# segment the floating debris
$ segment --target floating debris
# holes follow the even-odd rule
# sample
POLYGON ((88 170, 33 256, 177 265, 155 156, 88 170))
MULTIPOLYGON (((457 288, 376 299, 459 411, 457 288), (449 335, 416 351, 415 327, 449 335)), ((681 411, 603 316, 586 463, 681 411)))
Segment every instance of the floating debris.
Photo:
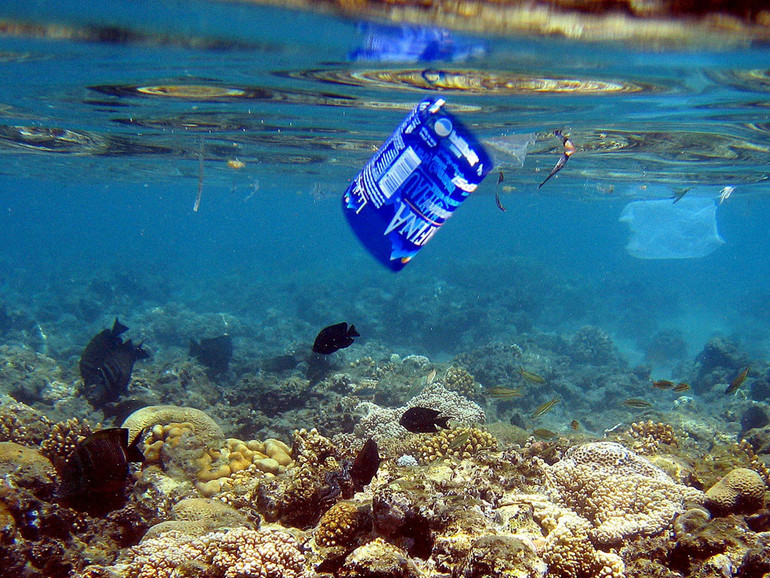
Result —
POLYGON ((553 134, 561 139, 563 144, 564 150, 556 164, 547 177, 542 181, 538 187, 539 190, 545 183, 565 166, 570 156, 576 152, 576 148, 568 136, 564 135, 561 130, 555 130, 553 134))
POLYGON ((557 403, 561 401, 559 397, 555 397, 550 400, 540 405, 530 416, 532 418, 536 418, 541 416, 545 414, 551 410, 557 403))
POLYGON ((719 195, 719 203, 720 205, 728 199, 729 199, 735 188, 734 186, 725 186, 720 190, 719 195))
MULTIPOLYGON (((507 210, 503 205, 500 197, 499 190, 495 189, 495 201, 497 206, 501 211, 506 212, 507 210)), ((499 173, 497 184, 498 185, 504 181, 504 175, 502 170, 500 170, 499 173)))
POLYGON ((725 391, 725 394, 730 394, 734 392, 740 388, 744 381, 749 371, 749 367, 747 367, 735 377, 725 391))
POLYGON ((196 197, 193 208, 193 211, 196 212, 199 210, 202 194, 204 175, 204 139, 201 139, 199 155, 199 174, 197 192, 196 197))

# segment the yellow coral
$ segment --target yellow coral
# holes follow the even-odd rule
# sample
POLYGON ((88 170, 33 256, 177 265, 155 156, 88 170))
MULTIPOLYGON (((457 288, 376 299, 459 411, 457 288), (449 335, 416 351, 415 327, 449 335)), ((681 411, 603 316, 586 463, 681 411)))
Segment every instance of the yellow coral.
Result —
POLYGON ((456 392, 466 397, 472 397, 477 393, 477 389, 475 379, 468 371, 461 367, 455 366, 451 366, 447 371, 444 381, 446 389, 456 392))
POLYGON ((621 559, 615 555, 597 551, 589 538, 589 532, 592 526, 588 521, 576 515, 565 514, 559 518, 557 526, 550 532, 546 538, 543 550, 543 558, 548 565, 549 575, 561 577, 578 578, 592 578, 600 576, 610 578, 622 578, 625 574, 625 569, 621 559))
POLYGON ((646 422, 638 422, 632 423, 627 434, 631 437, 631 449, 642 454, 650 454, 659 451, 661 446, 677 446, 678 442, 673 428, 668 424, 654 422, 650 420, 646 422))
POLYGON ((446 429, 423 441, 418 450, 419 460, 425 464, 446 457, 452 457, 460 459, 469 458, 481 451, 497 447, 497 441, 489 432, 473 427, 446 429))
POLYGON ((363 521, 357 505, 349 501, 342 501, 337 503, 322 516, 315 534, 316 545, 328 547, 351 544, 354 536, 361 529, 363 521))

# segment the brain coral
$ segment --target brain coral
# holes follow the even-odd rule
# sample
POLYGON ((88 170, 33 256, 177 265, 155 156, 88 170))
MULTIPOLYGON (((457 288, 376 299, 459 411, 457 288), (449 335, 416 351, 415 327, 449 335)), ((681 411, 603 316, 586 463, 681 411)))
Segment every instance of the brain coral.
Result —
POLYGON ((166 578, 190 574, 194 569, 194 575, 206 578, 298 578, 302 576, 305 559, 293 538, 285 532, 237 528, 224 532, 212 532, 196 538, 174 530, 142 542, 124 554, 126 574, 129 578, 166 578))
POLYGON ((676 483, 664 472, 642 457, 618 444, 610 442, 595 442, 573 448, 556 464, 546 467, 546 478, 558 501, 587 518, 594 526, 589 535, 600 543, 617 543, 627 536, 638 534, 650 535, 662 531, 669 525, 676 514, 684 511, 686 501, 700 502, 704 499, 702 492, 676 483))
POLYGON ((765 484, 761 476, 753 470, 745 468, 736 468, 728 473, 706 492, 706 504, 709 509, 716 514, 751 512, 761 507, 765 492, 765 484))
POLYGON ((121 426, 129 429, 129 439, 133 440, 143 429, 151 430, 155 425, 182 424, 191 426, 195 434, 205 446, 219 448, 224 441, 224 435, 218 424, 204 412, 195 408, 166 405, 148 406, 131 413, 121 426))

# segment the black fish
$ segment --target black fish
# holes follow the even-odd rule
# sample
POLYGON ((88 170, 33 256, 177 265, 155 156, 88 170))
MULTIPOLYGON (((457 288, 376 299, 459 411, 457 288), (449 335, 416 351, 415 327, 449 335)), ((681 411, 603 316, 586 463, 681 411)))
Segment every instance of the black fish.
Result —
POLYGON ((438 431, 437 426, 448 429, 447 421, 452 418, 448 416, 439 417, 441 412, 430 408, 418 407, 413 407, 404 412, 398 423, 411 432, 416 433, 434 433, 438 431))
POLYGON ((189 349, 189 355, 198 359, 202 364, 210 369, 217 374, 226 372, 233 355, 233 346, 232 337, 226 334, 212 338, 202 339, 198 342, 190 338, 189 349))
POLYGON ((85 506, 103 505, 108 502, 121 499, 128 479, 129 470, 128 466, 129 462, 141 462, 145 460, 138 446, 142 432, 129 444, 129 430, 125 428, 110 428, 91 434, 82 441, 67 459, 66 463, 60 467, 61 481, 56 494, 62 500, 73 502, 82 502, 85 506))
POLYGON ((374 476, 377 472, 381 459, 379 455, 376 442, 369 438, 357 455, 350 470, 350 475, 355 491, 361 491, 365 486, 369 484, 374 476))
POLYGON ((312 351, 321 354, 328 355, 351 345, 356 337, 361 336, 352 324, 348 327, 347 323, 344 322, 326 327, 319 332, 312 347, 312 351))
POLYGON ((126 392, 128 386, 135 361, 149 357, 149 353, 143 349, 141 343, 135 346, 130 339, 123 342, 120 335, 125 332, 128 328, 120 323, 116 318, 112 329, 106 329, 94 336, 85 348, 81 356, 79 364, 80 372, 84 382, 84 395, 94 407, 98 407, 104 403, 114 401, 126 392))

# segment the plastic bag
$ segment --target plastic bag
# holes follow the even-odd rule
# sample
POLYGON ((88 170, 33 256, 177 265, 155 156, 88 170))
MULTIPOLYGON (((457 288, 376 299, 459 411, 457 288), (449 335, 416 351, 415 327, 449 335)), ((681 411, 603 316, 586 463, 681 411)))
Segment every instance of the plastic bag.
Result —
POLYGON ((718 233, 716 219, 716 205, 713 199, 705 197, 685 197, 675 204, 670 200, 651 200, 630 202, 624 209, 619 220, 628 223, 630 228, 630 238, 625 250, 632 256, 643 259, 675 259, 698 258, 707 256, 725 242, 718 233))

